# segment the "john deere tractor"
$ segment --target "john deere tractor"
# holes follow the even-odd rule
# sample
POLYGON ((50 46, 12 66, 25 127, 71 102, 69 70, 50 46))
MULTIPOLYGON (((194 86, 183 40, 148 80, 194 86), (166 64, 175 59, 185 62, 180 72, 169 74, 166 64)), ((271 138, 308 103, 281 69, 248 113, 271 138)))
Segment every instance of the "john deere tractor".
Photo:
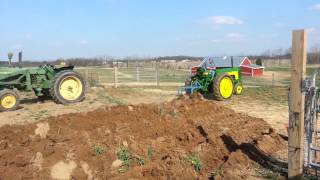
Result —
MULTIPOLYGON (((208 94, 212 93, 217 100, 225 100, 231 98, 233 94, 240 95, 243 91, 241 71, 240 67, 233 67, 233 62, 227 63, 227 67, 217 67, 214 63, 213 58, 209 57, 204 59, 200 65, 191 68, 191 76, 186 81, 185 86, 178 89, 178 94, 182 94, 184 91, 188 94, 193 94, 194 92, 198 92, 202 94, 208 94)), ((230 61, 233 61, 232 57, 230 61)))
POLYGON ((53 99, 56 103, 65 104, 75 103, 82 101, 85 97, 86 84, 84 78, 77 72, 73 70, 75 66, 63 66, 43 65, 36 69, 29 69, 21 70, 11 73, 0 76, 0 111, 11 111, 17 109, 19 105, 20 101, 19 91, 32 91, 39 97, 49 97, 53 99))

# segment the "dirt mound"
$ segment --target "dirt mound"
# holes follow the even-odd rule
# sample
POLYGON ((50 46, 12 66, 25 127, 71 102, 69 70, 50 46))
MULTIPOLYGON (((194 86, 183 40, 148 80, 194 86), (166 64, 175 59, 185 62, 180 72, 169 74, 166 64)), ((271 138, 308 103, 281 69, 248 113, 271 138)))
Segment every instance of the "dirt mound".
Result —
POLYGON ((286 148, 286 142, 272 130, 264 120, 237 113, 214 102, 203 100, 199 95, 191 98, 183 96, 176 100, 161 104, 144 104, 132 106, 123 105, 114 107, 106 107, 92 112, 66 115, 50 118, 37 124, 31 124, 20 126, 4 126, 0 128, 0 179, 47 179, 54 178, 71 179, 126 179, 130 178, 149 179, 153 178, 158 179, 205 179, 209 178, 244 179, 249 178, 253 172, 253 164, 257 163, 270 169, 277 163, 277 152, 281 151, 286 148), (38 127, 45 127, 45 134, 39 132, 38 127))

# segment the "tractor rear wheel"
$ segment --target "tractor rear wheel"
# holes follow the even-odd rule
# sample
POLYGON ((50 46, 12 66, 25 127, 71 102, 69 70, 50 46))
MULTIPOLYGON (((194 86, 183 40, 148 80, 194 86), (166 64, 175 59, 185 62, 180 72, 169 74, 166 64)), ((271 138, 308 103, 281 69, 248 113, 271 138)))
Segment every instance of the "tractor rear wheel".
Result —
POLYGON ((77 72, 70 70, 65 70, 67 71, 62 71, 56 74, 50 88, 50 93, 53 99, 56 103, 64 104, 68 104, 75 103, 82 101, 85 97, 86 85, 84 78, 77 72))
POLYGON ((218 76, 214 79, 213 86, 213 94, 217 100, 225 100, 231 98, 233 94, 234 85, 232 77, 225 73, 217 75, 218 76))
POLYGON ((6 89, 0 91, 0 112, 8 111, 12 111, 17 109, 20 103, 20 98, 18 92, 14 90, 6 89))

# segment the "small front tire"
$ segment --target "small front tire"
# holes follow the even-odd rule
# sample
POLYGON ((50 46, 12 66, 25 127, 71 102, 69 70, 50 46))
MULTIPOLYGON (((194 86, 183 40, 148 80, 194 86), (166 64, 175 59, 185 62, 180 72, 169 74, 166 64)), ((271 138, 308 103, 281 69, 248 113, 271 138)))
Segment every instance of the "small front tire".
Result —
POLYGON ((12 111, 16 110, 19 106, 20 102, 20 98, 18 92, 15 90, 5 89, 0 91, 0 112, 11 111, 12 111))
POLYGON ((243 85, 239 83, 235 85, 234 90, 234 94, 237 95, 241 95, 243 92, 243 85))

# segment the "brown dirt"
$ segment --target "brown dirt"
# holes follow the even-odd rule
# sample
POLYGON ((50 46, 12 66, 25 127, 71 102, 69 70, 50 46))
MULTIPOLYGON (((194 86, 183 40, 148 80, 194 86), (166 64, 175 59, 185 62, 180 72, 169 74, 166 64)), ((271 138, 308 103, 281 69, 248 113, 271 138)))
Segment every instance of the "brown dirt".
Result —
POLYGON ((120 87, 116 89, 114 88, 90 88, 90 91, 86 95, 86 99, 82 102, 76 104, 66 105, 68 106, 54 103, 51 99, 40 101, 33 93, 29 93, 19 92, 22 97, 22 102, 18 110, 14 111, 0 113, 0 127, 4 125, 23 124, 31 123, 46 119, 51 116, 57 116, 65 114, 83 112, 87 112, 95 110, 101 107, 106 105, 111 106, 121 104, 132 104, 147 103, 162 102, 173 99, 176 95, 175 91, 149 91, 143 88, 138 88, 120 87))
POLYGON ((190 98, 184 96, 179 99, 164 103, 160 103, 133 105, 122 105, 111 107, 104 107, 90 112, 69 114, 49 118, 40 123, 48 123, 46 135, 41 137, 34 132, 40 126, 36 123, 24 125, 6 125, 0 128, 0 179, 48 179, 53 178, 96 179, 194 179, 206 179, 213 176, 217 179, 251 179, 258 176, 254 172, 255 164, 265 168, 279 168, 279 153, 286 149, 286 143, 264 120, 239 113, 210 101, 206 101, 197 96, 190 98), (116 153, 121 146, 128 146, 131 157, 129 169, 120 168, 123 172, 113 169, 112 164, 118 159, 116 153), (195 152, 203 164, 203 168, 199 173, 186 161, 186 157, 195 152), (103 147, 104 151, 99 155, 93 150, 95 146, 103 147), (145 165, 139 166, 138 157, 144 157, 145 165), (153 156, 147 155, 150 148, 155 151, 153 156))

